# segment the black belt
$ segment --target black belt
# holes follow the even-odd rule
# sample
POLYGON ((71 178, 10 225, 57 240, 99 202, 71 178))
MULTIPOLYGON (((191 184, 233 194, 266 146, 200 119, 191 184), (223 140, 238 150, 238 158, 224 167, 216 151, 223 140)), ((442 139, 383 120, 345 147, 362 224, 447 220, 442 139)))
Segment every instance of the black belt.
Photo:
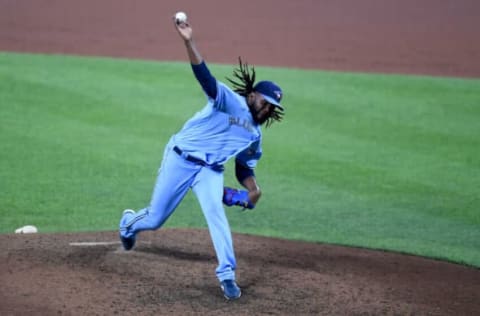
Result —
POLYGON ((182 157, 186 160, 199 165, 210 168, 215 171, 220 172, 224 171, 224 166, 220 164, 209 164, 204 161, 200 159, 185 153, 178 147, 174 145, 173 149, 178 155, 182 157))

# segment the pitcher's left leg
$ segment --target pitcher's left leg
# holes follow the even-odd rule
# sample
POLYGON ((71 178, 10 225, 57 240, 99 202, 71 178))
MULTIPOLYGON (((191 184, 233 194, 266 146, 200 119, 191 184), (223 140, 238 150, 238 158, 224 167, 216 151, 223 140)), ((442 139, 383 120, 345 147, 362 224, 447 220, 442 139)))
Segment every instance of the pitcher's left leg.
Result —
POLYGON ((235 275, 236 263, 233 246, 232 237, 228 220, 222 203, 223 189, 223 174, 212 170, 208 168, 203 168, 197 175, 192 187, 193 192, 195 193, 202 209, 205 218, 207 222, 211 238, 216 252, 218 263, 219 264, 216 270, 216 275, 220 282, 227 280, 235 280, 235 275))

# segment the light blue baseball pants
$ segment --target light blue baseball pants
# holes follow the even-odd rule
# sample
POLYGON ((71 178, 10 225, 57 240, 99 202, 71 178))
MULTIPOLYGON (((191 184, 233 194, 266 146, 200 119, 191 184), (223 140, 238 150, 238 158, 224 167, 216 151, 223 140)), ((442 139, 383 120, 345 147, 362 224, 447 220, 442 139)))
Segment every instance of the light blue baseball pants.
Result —
POLYGON ((186 160, 172 150, 173 146, 170 142, 165 149, 163 160, 157 178, 149 206, 137 212, 134 218, 127 224, 129 237, 145 230, 156 230, 162 226, 183 199, 191 187, 198 200, 206 220, 217 257, 218 263, 216 274, 219 281, 230 279, 235 280, 235 274, 236 264, 230 228, 222 202, 223 190, 223 173, 215 171, 186 160))

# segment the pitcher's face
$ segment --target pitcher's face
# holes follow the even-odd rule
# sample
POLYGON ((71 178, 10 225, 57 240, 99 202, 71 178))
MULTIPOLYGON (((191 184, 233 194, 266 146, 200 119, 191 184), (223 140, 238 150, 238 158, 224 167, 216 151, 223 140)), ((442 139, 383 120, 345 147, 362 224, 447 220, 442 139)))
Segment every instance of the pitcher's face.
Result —
POLYGON ((248 95, 247 99, 247 103, 249 107, 253 117, 254 121, 258 124, 262 124, 270 117, 274 110, 275 106, 271 104, 267 101, 265 99, 259 92, 253 92, 248 95))

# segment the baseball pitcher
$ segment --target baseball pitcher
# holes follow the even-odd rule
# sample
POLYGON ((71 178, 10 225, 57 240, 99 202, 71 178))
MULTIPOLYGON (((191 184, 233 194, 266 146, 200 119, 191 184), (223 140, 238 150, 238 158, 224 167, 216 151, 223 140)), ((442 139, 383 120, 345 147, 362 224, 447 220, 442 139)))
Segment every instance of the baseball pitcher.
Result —
POLYGON ((255 70, 240 62, 239 69, 234 70, 234 80, 228 79, 234 88, 229 87, 212 76, 206 64, 194 43, 191 26, 187 20, 174 21, 174 25, 185 46, 194 75, 206 95, 208 104, 184 124, 180 131, 172 136, 167 144, 149 205, 136 212, 129 209, 124 211, 119 226, 120 239, 126 251, 134 246, 138 233, 147 230, 156 230, 162 226, 185 196, 190 188, 196 195, 207 223, 218 261, 216 272, 225 299, 233 300, 241 297, 241 291, 236 282, 235 271, 237 267, 230 228, 223 205, 253 209, 260 197, 261 192, 255 178, 254 169, 262 154, 261 144, 262 138, 261 124, 268 126, 274 122, 282 120, 284 108, 280 104, 282 97, 282 91, 278 85, 271 81, 261 81, 255 84, 255 70), (236 176, 243 189, 237 189, 224 187, 223 171, 225 162, 235 157, 235 170, 236 176))

